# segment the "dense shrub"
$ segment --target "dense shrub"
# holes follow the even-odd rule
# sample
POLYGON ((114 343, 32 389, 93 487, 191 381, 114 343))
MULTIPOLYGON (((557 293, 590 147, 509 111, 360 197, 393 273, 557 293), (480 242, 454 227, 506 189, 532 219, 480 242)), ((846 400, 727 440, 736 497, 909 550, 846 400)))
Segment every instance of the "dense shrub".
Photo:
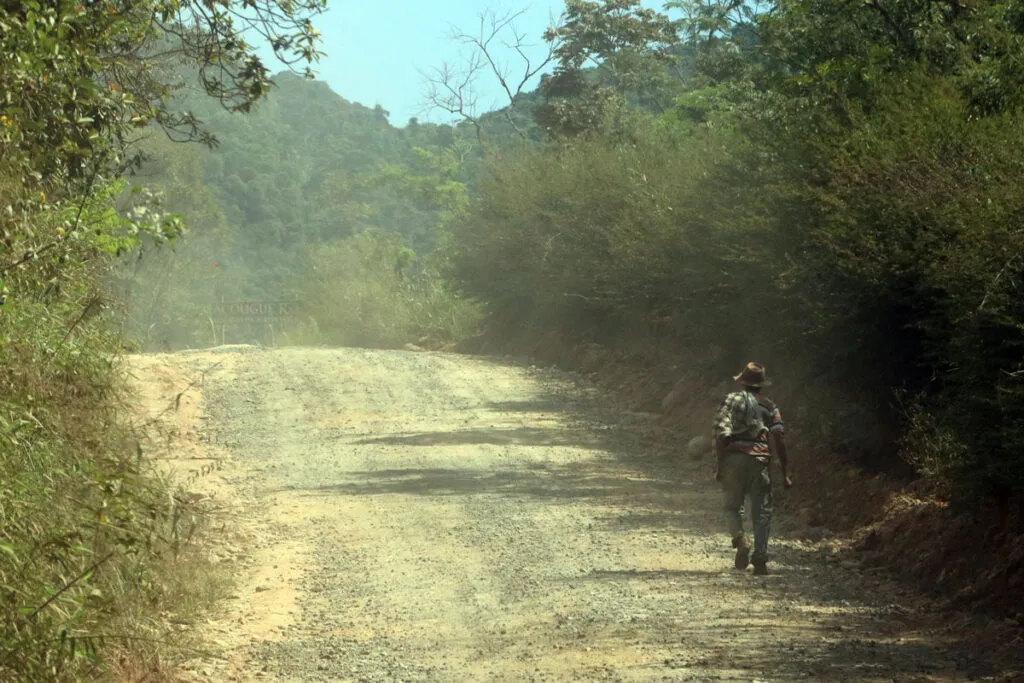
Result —
MULTIPOLYGON (((117 359, 122 342, 109 332, 111 308, 97 283, 106 257, 121 247, 130 225, 118 220, 105 200, 97 199, 84 205, 81 215, 94 226, 106 224, 104 229, 82 236, 51 260, 42 256, 4 272, 5 301, 0 308, 0 461, 4 474, 0 494, 0 592, 6 608, 0 614, 0 680, 78 680, 99 675, 105 664, 101 654, 117 643, 123 651, 137 651, 165 638, 154 615, 191 603, 166 574, 178 550, 184 549, 189 514, 143 458, 132 430, 123 374, 117 359)), ((36 216, 37 236, 53 236, 61 223, 61 211, 36 216)))
POLYGON ((1024 315, 1020 302, 1024 168, 1020 156, 1024 119, 1011 93, 980 85, 995 77, 1015 79, 1021 36, 1003 4, 949 13, 912 3, 891 18, 872 7, 800 2, 780 3, 771 15, 746 17, 739 28, 717 23, 729 14, 710 11, 705 18, 708 47, 698 61, 705 68, 674 109, 653 120, 633 115, 629 129, 552 140, 542 149, 496 160, 478 187, 479 199, 456 229, 456 273, 466 292, 486 302, 496 319, 569 331, 574 337, 611 343, 644 336, 692 349, 723 348, 732 361, 755 355, 790 370, 790 379, 828 388, 833 400, 813 407, 829 416, 820 437, 859 463, 896 469, 907 461, 962 503, 1024 491, 1024 462, 1019 457, 1024 414, 1020 406, 1024 315), (755 50, 748 41, 751 22, 763 24, 755 50), (731 53, 721 46, 742 36, 747 41, 731 53))
POLYGON ((707 339, 712 327, 715 335, 723 335, 757 311, 755 302, 740 297, 745 287, 764 276, 766 263, 758 258, 772 245, 758 242, 758 233, 766 226, 756 221, 737 225, 719 208, 731 202, 729 187, 709 192, 707 177, 717 158, 717 138, 683 135, 651 121, 638 121, 634 141, 626 144, 597 137, 499 159, 477 187, 480 199, 455 229, 456 273, 469 291, 487 301, 496 313, 529 324, 556 324, 585 335, 612 334, 616 323, 643 317, 679 335, 698 341, 707 339))
POLYGON ((456 295, 433 263, 421 263, 401 235, 385 231, 369 230, 336 243, 319 246, 311 254, 308 272, 299 286, 308 305, 314 334, 303 341, 343 345, 394 348, 409 343, 427 344, 433 346, 462 340, 476 333, 481 313, 478 305, 456 295))

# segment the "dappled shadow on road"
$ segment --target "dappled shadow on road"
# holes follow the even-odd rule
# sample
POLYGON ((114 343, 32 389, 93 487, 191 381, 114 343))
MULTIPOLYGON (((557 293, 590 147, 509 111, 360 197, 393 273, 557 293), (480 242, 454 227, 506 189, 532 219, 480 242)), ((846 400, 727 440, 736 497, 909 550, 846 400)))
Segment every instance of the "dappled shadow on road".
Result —
POLYGON ((683 644, 682 654, 664 660, 665 665, 685 671, 684 680, 760 680, 931 681, 925 674, 942 672, 945 676, 974 677, 996 673, 972 651, 971 643, 958 641, 956 632, 921 631, 900 616, 880 609, 868 609, 851 594, 842 598, 819 580, 810 581, 807 569, 788 567, 762 579, 735 570, 673 569, 645 570, 594 570, 570 581, 616 585, 610 592, 648 595, 649 612, 633 618, 633 627, 649 645, 683 644), (706 602, 698 620, 688 620, 667 609, 658 610, 666 595, 680 592, 695 596, 716 596, 720 602, 706 602))
MULTIPOLYGON (((720 523, 719 495, 711 479, 709 463, 684 459, 682 447, 662 446, 673 437, 654 417, 628 413, 612 399, 581 386, 576 391, 562 380, 533 400, 489 403, 479 408, 484 423, 491 413, 500 426, 442 431, 401 432, 348 440, 341 434, 338 447, 409 451, 441 447, 447 465, 460 447, 480 445, 523 449, 532 455, 506 460, 497 457, 485 468, 439 466, 427 456, 424 466, 337 472, 334 480, 300 488, 300 496, 390 496, 522 498, 553 505, 592 502, 592 533, 617 536, 615 542, 653 536, 671 543, 674 535, 697 537, 723 559, 721 570, 695 568, 697 562, 659 568, 621 566, 593 569, 566 582, 601 584, 610 598, 640 591, 647 596, 671 595, 665 602, 677 605, 698 593, 723 601, 708 605, 699 622, 683 623, 671 609, 652 615, 639 632, 647 645, 668 648, 684 641, 685 659, 669 657, 664 663, 680 670, 682 680, 730 679, 811 680, 927 680, 915 677, 940 671, 961 676, 991 673, 971 651, 974 643, 958 641, 956 632, 923 629, 919 616, 887 611, 851 572, 842 573, 825 563, 820 549, 796 544, 776 544, 772 575, 760 579, 728 567, 728 541, 720 523), (578 461, 552 463, 530 449, 554 448, 578 450, 578 461), (508 414, 548 426, 504 426, 508 414), (748 601, 760 601, 759 610, 748 609, 748 601)), ((607 622, 586 636, 594 648, 622 646, 622 636, 607 622)))
POLYGON ((531 428, 522 427, 511 429, 479 429, 454 431, 406 433, 355 440, 354 445, 432 446, 457 445, 480 445, 485 444, 498 445, 537 446, 570 446, 579 447, 596 446, 598 441, 590 431, 579 429, 531 428))
POLYGON ((608 570, 594 569, 583 577, 587 579, 604 579, 613 580, 617 579, 640 580, 656 580, 660 579, 669 580, 680 578, 714 578, 720 580, 723 571, 678 569, 674 570, 670 569, 647 570, 629 569, 608 570))
POLYGON ((487 410, 505 413, 565 413, 566 403, 564 397, 547 396, 531 400, 519 401, 509 401, 491 402, 487 404, 487 410))
POLYGON ((968 654, 954 654, 955 643, 945 640, 915 641, 897 637, 867 638, 857 635, 862 625, 858 620, 846 618, 800 626, 780 625, 771 622, 753 623, 746 616, 737 616, 714 624, 675 625, 673 635, 678 641, 687 643, 687 651, 700 653, 675 661, 669 660, 675 667, 709 671, 713 675, 695 680, 720 680, 724 673, 726 680, 897 681, 918 682, 935 681, 929 675, 941 674, 940 680, 973 679, 987 673, 971 663, 968 654), (766 641, 774 642, 774 647, 765 647, 766 641))
MULTIPOLYGON (((738 610, 749 616, 747 609, 750 605, 744 598, 745 592, 750 591, 750 602, 770 596, 777 590, 787 600, 786 605, 798 604, 838 614, 874 614, 878 613, 862 602, 864 596, 843 585, 840 575, 834 576, 832 581, 825 579, 810 568, 809 556, 787 553, 786 557, 773 564, 771 574, 763 577, 754 577, 750 572, 733 569, 730 562, 710 567, 688 567, 592 569, 579 579, 591 581, 643 585, 653 588, 680 585, 683 579, 688 590, 713 588, 708 594, 721 596, 725 600, 711 609, 716 614, 723 610, 738 610)), ((778 610, 784 611, 781 602, 778 610)))
POLYGON ((459 495, 498 495, 508 497, 527 497, 551 499, 564 499, 569 502, 587 498, 606 498, 608 504, 641 504, 667 506, 674 502, 677 484, 671 481, 630 478, 612 467, 599 468, 590 463, 568 466, 535 463, 524 468, 475 470, 450 468, 421 468, 381 470, 345 473, 347 481, 306 488, 310 493, 356 495, 374 495, 391 494, 436 496, 459 495))

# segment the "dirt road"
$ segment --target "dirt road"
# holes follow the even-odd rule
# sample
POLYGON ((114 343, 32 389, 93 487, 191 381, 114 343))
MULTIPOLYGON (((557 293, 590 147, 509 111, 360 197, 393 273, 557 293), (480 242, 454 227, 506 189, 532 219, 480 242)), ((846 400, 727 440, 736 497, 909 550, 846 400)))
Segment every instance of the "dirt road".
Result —
POLYGON ((228 348, 135 359, 140 383, 171 396, 172 378, 203 378, 192 436, 219 465, 211 493, 233 510, 236 531, 214 552, 237 569, 240 584, 221 615, 201 627, 208 632, 213 655, 189 664, 190 676, 218 680, 354 681, 823 681, 935 681, 999 675, 998 668, 958 642, 959 627, 930 615, 881 578, 867 577, 818 546, 783 537, 774 547, 774 574, 763 578, 734 570, 708 462, 687 462, 654 438, 656 416, 623 412, 580 379, 550 371, 454 355, 388 351, 228 348))

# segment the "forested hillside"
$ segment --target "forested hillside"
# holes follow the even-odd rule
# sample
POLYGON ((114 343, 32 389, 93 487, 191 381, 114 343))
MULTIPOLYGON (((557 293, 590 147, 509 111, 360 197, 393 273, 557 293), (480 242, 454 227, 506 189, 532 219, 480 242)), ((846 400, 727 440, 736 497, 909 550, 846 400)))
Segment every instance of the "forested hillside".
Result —
MULTIPOLYGON (((462 162, 477 152, 465 134, 450 126, 410 122, 403 129, 391 125, 382 107, 371 109, 344 99, 323 84, 283 73, 276 76, 272 94, 246 117, 235 117, 215 104, 194 96, 181 96, 175 105, 193 111, 218 142, 213 150, 177 144, 153 133, 142 146, 148 156, 135 182, 162 192, 166 208, 183 214, 190 234, 177 245, 149 250, 143 259, 128 259, 117 286, 129 295, 131 328, 147 345, 169 347, 210 343, 209 304, 222 300, 307 300, 311 306, 303 329, 291 328, 306 341, 394 344, 425 335, 446 336, 439 323, 420 318, 412 331, 399 329, 419 297, 444 298, 443 286, 421 258, 433 250, 447 216, 461 209, 467 199, 462 162)), ((238 339, 259 340, 266 329, 237 329, 238 339)))

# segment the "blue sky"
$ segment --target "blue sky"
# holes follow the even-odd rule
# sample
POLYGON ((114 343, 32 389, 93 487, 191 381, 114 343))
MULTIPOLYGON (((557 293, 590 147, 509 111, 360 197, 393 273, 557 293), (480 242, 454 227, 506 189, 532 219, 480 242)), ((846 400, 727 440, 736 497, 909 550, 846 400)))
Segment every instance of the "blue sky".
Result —
MULTIPOLYGON (((402 127, 413 115, 424 121, 445 121, 452 118, 442 112, 429 110, 424 103, 427 88, 421 74, 446 62, 460 64, 460 48, 449 38, 453 26, 468 32, 479 30, 479 14, 490 10, 503 15, 511 11, 525 10, 517 22, 519 31, 529 37, 536 55, 546 52, 541 36, 553 17, 558 18, 564 7, 564 0, 534 0, 516 4, 515 0, 491 3, 486 0, 391 0, 387 2, 360 0, 329 0, 329 10, 315 22, 323 38, 322 48, 327 54, 317 67, 318 77, 344 98, 372 107, 379 104, 391 113, 391 124, 402 127)), ((505 104, 494 78, 480 77, 477 88, 480 107, 484 110, 505 104)), ((661 2, 644 2, 649 6, 659 7, 661 2)))

